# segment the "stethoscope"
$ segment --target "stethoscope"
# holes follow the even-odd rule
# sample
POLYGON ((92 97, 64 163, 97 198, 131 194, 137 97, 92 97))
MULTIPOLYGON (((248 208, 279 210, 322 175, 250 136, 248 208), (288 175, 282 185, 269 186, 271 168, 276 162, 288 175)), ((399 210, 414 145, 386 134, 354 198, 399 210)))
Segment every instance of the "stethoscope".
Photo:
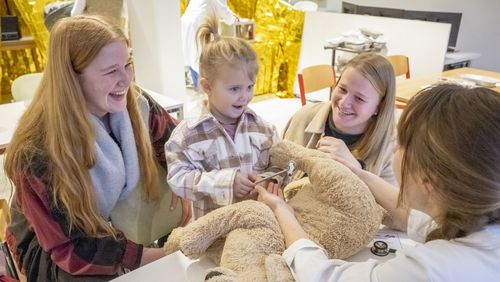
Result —
POLYGON ((277 172, 273 174, 259 180, 254 183, 257 184, 265 181, 271 178, 281 174, 286 173, 286 174, 287 177, 291 177, 294 172, 296 168, 296 162, 292 160, 288 162, 287 167, 287 168, 277 172))
POLYGON ((374 255, 381 256, 386 256, 390 253, 393 253, 397 251, 394 249, 389 248, 388 244, 386 242, 382 241, 375 241, 373 244, 372 248, 371 246, 371 251, 374 255))

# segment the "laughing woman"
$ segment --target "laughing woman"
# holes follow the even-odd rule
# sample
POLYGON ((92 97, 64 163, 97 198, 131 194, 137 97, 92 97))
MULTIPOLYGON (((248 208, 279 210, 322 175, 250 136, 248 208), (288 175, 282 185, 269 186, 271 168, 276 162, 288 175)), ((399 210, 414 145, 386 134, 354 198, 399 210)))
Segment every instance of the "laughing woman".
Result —
POLYGON ((163 145, 170 135, 177 122, 147 95, 139 92, 132 82, 134 72, 127 39, 120 30, 97 17, 80 16, 59 20, 51 30, 48 60, 40 87, 22 118, 6 153, 5 168, 7 175, 17 188, 11 208, 12 221, 7 231, 7 242, 21 270, 27 277, 28 281, 83 281, 110 280, 126 270, 134 269, 163 256, 162 249, 147 248, 126 238, 123 232, 114 227, 110 215, 118 202, 130 196, 136 189, 140 189, 144 198, 151 201, 158 200, 160 193, 157 163, 166 167, 163 145))

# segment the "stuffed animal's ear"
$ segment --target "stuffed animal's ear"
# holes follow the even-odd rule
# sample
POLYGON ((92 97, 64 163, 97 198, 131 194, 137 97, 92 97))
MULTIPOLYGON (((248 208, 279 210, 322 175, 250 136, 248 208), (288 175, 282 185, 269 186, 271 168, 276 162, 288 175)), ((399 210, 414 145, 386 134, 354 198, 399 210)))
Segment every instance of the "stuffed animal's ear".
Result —
POLYGON ((271 157, 271 161, 272 165, 284 168, 287 168, 288 162, 291 160, 295 161, 298 169, 303 170, 302 160, 314 157, 323 158, 328 158, 328 155, 315 149, 309 149, 297 144, 286 140, 284 140, 272 146, 270 151, 271 157))

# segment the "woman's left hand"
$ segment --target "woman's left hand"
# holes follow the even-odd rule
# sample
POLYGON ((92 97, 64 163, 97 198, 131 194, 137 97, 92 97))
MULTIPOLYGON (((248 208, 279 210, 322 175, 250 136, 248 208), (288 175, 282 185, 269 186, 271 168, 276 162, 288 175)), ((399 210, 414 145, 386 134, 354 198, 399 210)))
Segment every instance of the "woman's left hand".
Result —
POLYGON ((172 194, 170 206, 171 211, 176 209, 177 205, 177 204, 180 200, 182 207, 182 213, 181 218, 177 224, 177 227, 182 227, 188 224, 191 219, 192 215, 192 201, 188 199, 185 199, 176 195, 175 193, 171 192, 172 194))
POLYGON ((293 215, 293 209, 287 205, 284 199, 283 193, 278 184, 270 182, 267 189, 262 186, 258 185, 254 189, 259 193, 258 197, 258 201, 262 202, 269 206, 273 211, 279 207, 279 206, 283 206, 290 210, 293 215))
POLYGON ((361 165, 358 161, 352 154, 346 144, 340 139, 328 136, 325 136, 320 139, 317 144, 317 149, 322 152, 327 153, 332 159, 337 160, 342 159, 342 162, 345 166, 347 162, 351 167, 353 166, 357 168, 361 169, 361 165))

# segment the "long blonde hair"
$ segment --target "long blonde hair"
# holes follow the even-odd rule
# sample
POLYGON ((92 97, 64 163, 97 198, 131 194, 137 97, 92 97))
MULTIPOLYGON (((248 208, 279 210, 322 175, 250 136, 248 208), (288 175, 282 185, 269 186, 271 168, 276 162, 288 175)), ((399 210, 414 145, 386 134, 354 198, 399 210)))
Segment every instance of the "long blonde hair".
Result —
MULTIPOLYGON (((68 215, 70 226, 79 228, 90 236, 117 235, 115 231, 100 214, 97 207, 94 189, 88 170, 93 167, 96 161, 94 150, 95 136, 94 129, 88 118, 89 114, 85 107, 86 103, 77 75, 93 61, 103 47, 111 42, 122 41, 128 42, 121 30, 98 17, 90 16, 80 16, 62 19, 55 24, 50 35, 48 60, 41 83, 30 105, 19 121, 19 125, 7 149, 5 163, 5 172, 13 183, 22 183, 27 176, 34 175, 42 178, 48 188, 49 202, 56 208, 68 215)), ((132 84, 127 92, 127 108, 131 120, 138 153, 142 185, 147 198, 153 200, 159 198, 158 175, 151 143, 147 129, 142 120, 137 100, 139 95, 132 84)))
POLYGON ((411 175, 428 180, 433 188, 431 192, 439 206, 439 210, 444 213, 437 218, 440 227, 429 234, 426 240, 441 239, 451 239, 464 236, 481 229, 488 224, 500 223, 500 114, 500 95, 492 90, 484 88, 469 89, 458 85, 442 85, 425 89, 411 99, 398 124, 398 143, 404 151, 402 162, 402 180, 398 203, 401 205, 412 199, 405 199, 406 179, 411 175))
POLYGON ((250 79, 254 80, 258 72, 258 64, 256 52, 245 40, 238 38, 220 36, 218 33, 217 22, 216 18, 212 16, 203 24, 199 27, 197 34, 198 41, 201 45, 201 49, 199 63, 200 76, 205 78, 211 83, 216 77, 221 66, 225 65, 244 70, 250 79))
POLYGON ((376 174, 379 174, 387 160, 385 158, 389 157, 390 144, 395 137, 395 123, 394 116, 395 94, 395 75, 391 64, 385 57, 372 53, 364 53, 357 56, 348 62, 344 69, 353 68, 360 72, 371 84, 379 95, 380 99, 377 115, 372 117, 372 121, 370 122, 361 138, 353 151, 353 155, 365 162, 368 170, 376 174))

